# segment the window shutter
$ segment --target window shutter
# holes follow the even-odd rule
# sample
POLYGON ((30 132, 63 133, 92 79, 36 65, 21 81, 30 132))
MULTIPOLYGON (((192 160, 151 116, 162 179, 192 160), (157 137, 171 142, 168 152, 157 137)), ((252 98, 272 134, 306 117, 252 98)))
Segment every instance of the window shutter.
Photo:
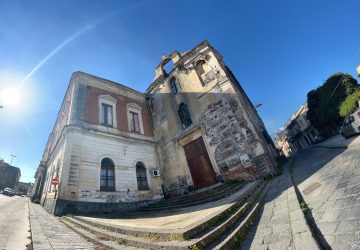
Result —
POLYGON ((105 108, 106 108, 104 104, 101 104, 100 114, 101 122, 100 120, 101 124, 104 124, 105 122, 105 110, 106 112, 105 108))
POLYGON ((140 132, 139 123, 139 121, 138 114, 135 113, 133 114, 134 118, 134 128, 136 132, 140 132))
POLYGON ((113 115, 112 117, 113 113, 112 110, 112 106, 107 106, 107 123, 108 125, 112 125, 113 123, 113 115))

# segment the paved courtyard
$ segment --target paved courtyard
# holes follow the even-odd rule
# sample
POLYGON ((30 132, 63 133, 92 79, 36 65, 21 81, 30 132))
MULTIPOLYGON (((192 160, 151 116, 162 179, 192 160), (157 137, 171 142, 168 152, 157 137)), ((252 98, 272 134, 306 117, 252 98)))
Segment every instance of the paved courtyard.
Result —
POLYGON ((28 198, 16 196, 10 197, 0 194, 0 249, 13 250, 25 249, 27 244, 31 241, 26 237, 30 236, 29 228, 28 213, 28 198))

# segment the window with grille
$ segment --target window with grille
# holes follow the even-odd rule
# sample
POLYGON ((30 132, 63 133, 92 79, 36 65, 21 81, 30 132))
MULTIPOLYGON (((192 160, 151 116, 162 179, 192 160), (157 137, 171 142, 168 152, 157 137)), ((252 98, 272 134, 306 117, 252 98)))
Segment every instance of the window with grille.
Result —
POLYGON ((172 94, 176 94, 176 93, 180 92, 180 85, 176 78, 174 77, 173 77, 170 82, 170 86, 172 94))
POLYGON ((108 104, 102 103, 101 104, 101 125, 109 126, 113 126, 113 106, 108 104))
POLYGON ((189 127, 192 123, 192 121, 190 115, 188 106, 186 104, 182 103, 179 107, 178 113, 181 123, 182 127, 185 128, 189 127))
POLYGON ((136 174, 137 178, 138 190, 149 190, 149 188, 147 178, 146 169, 141 162, 138 162, 136 165, 136 174))
POLYGON ((114 174, 114 165, 112 161, 108 158, 106 158, 101 161, 101 167, 100 186, 100 191, 115 191, 114 174))

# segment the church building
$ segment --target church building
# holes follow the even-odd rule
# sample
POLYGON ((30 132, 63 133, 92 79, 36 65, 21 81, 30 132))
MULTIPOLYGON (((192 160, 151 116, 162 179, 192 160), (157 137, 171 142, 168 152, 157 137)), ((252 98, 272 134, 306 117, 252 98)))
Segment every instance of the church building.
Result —
POLYGON ((250 181, 271 173, 275 165, 276 150, 254 106, 233 74, 224 62, 221 55, 206 40, 193 49, 183 53, 175 52, 163 57, 155 72, 155 77, 144 94, 126 86, 82 72, 73 73, 56 121, 35 176, 36 180, 32 200, 41 204, 49 211, 58 215, 79 212, 106 212, 134 210, 168 197, 172 197, 234 179, 240 179, 250 181))

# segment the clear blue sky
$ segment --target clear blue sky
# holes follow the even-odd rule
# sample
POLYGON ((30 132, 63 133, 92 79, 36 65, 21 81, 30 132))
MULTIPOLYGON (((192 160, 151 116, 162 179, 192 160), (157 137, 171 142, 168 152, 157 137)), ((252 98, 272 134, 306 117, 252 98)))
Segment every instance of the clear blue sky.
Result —
POLYGON ((16 86, 52 51, 72 35, 85 28, 83 32, 46 61, 21 88, 23 98, 17 107, 0 109, 0 157, 9 162, 11 153, 17 155, 13 163, 22 169, 22 181, 32 181, 67 87, 71 74, 79 70, 127 85, 143 92, 154 77, 154 69, 161 59, 163 53, 168 54, 174 50, 186 51, 206 39, 223 55, 225 61, 237 77, 253 102, 263 104, 259 111, 270 133, 281 127, 296 109, 305 102, 307 92, 321 84, 330 74, 340 71, 356 75, 355 68, 360 62, 360 55, 355 56, 360 47, 360 1, 267 1, 211 1, 152 1, 148 0, 140 1, 30 1, 0 0, 0 92, 7 87, 16 86), (110 18, 95 25, 97 21, 104 17, 110 18))

